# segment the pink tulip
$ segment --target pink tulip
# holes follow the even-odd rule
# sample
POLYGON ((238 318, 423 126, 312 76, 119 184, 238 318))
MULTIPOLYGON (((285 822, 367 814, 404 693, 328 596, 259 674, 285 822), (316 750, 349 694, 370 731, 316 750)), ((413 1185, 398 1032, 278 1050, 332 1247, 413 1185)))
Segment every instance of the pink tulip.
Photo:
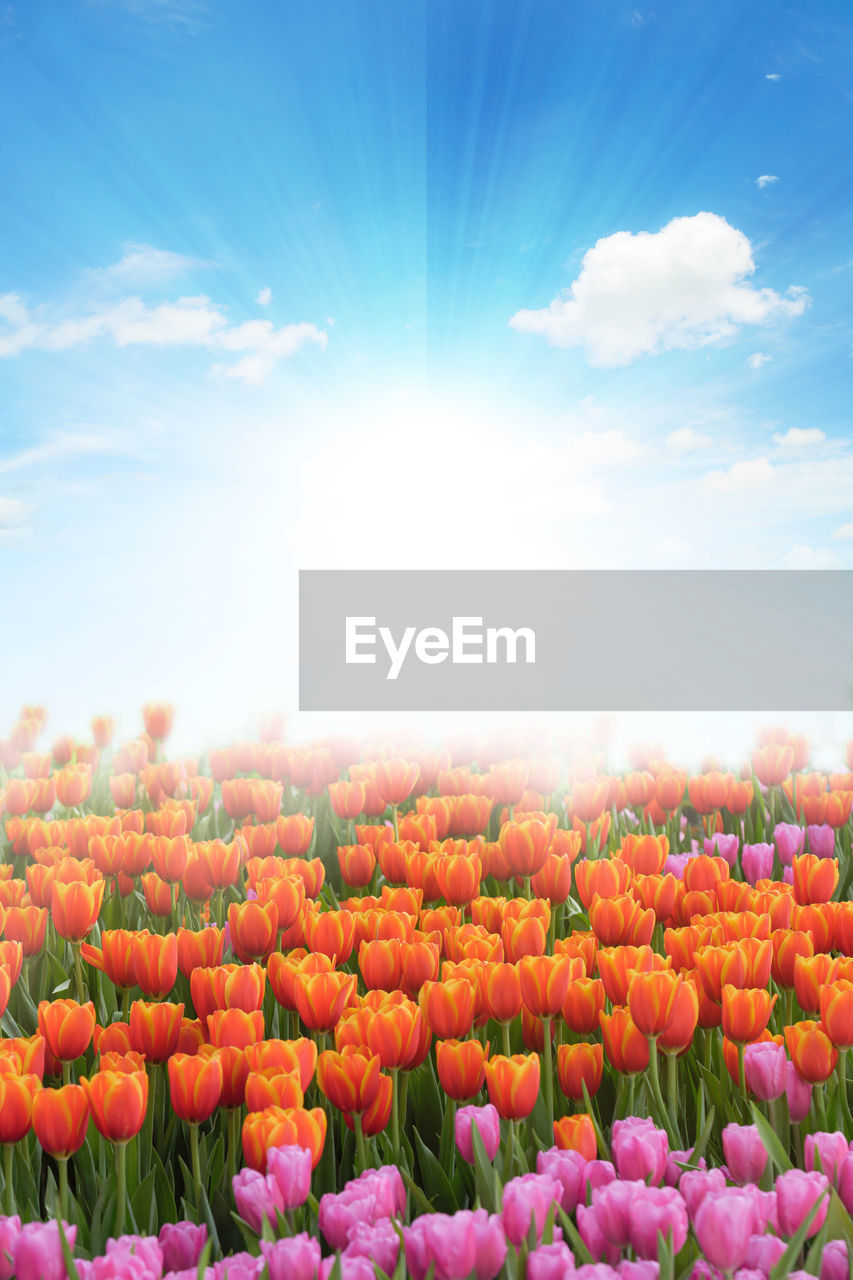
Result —
POLYGON ((723 1151, 732 1181, 742 1185, 748 1183, 758 1184, 767 1163, 768 1154, 760 1136, 756 1125, 740 1125, 731 1122, 722 1129, 723 1151))
POLYGON ((175 1224, 167 1223, 160 1229, 158 1238, 163 1258, 163 1267, 166 1272, 196 1267, 207 1238, 207 1228, 205 1224, 197 1225, 187 1221, 182 1221, 175 1224))
POLYGON ((762 1101, 771 1101, 779 1098, 785 1093, 787 1056, 784 1047, 773 1041, 746 1044, 744 1054, 744 1066, 745 1080, 748 1090, 762 1101))
POLYGON ((835 850, 835 832, 833 828, 825 823, 820 825, 808 825, 806 829, 807 833, 809 849, 817 858, 830 858, 834 856, 835 850))
POLYGON ((517 1246, 526 1239, 532 1225, 537 1239, 541 1240, 546 1218, 554 1203, 561 1201, 563 1190, 561 1182, 549 1174, 523 1174, 504 1185, 502 1219, 507 1239, 517 1246))
POLYGON ((264 1269, 264 1259, 260 1257, 255 1257, 246 1252, 241 1252, 230 1256, 215 1264, 213 1268, 208 1270, 208 1278, 212 1273, 213 1280, 259 1280, 264 1269))
POLYGON ((732 1188, 705 1196, 699 1208, 693 1224, 696 1237, 705 1258, 724 1273, 734 1271, 742 1265, 748 1251, 750 1237, 753 1233, 753 1214, 750 1199, 739 1189, 732 1188))
POLYGON ((669 1153, 668 1139, 665 1131, 656 1128, 652 1120, 632 1116, 622 1120, 615 1120, 612 1126, 611 1147, 615 1166, 620 1177, 627 1180, 640 1180, 656 1186, 664 1179, 669 1153))
POLYGON ((619 1280, 659 1280, 660 1268, 657 1261, 635 1260, 626 1259, 621 1262, 618 1272, 619 1280))
POLYGON ((804 1163, 807 1171, 814 1171, 816 1167, 816 1154, 820 1163, 820 1172, 825 1173, 834 1185, 838 1184, 841 1168, 849 1153, 849 1144, 844 1134, 840 1132, 824 1132, 820 1131, 806 1136, 804 1150, 804 1163))
POLYGON ((668 1158, 664 1179, 665 1185, 677 1187, 682 1174, 688 1171, 680 1166, 692 1166, 701 1170, 708 1168, 705 1159, 701 1157, 698 1164, 692 1160, 693 1148, 686 1150, 672 1150, 668 1158))
POLYGON ((340 1261, 340 1272, 341 1280, 376 1280, 376 1272, 372 1262, 367 1258, 360 1255, 349 1255, 345 1253, 340 1255, 333 1255, 322 1260, 320 1266, 319 1276, 320 1280, 330 1280, 331 1273, 337 1261, 340 1261))
POLYGON ((400 1242, 398 1234, 390 1219, 383 1219, 376 1223, 357 1222, 349 1228, 348 1240, 343 1256, 348 1258, 365 1257, 376 1263, 386 1274, 391 1275, 397 1264, 400 1242))
POLYGON ((797 1123, 805 1118, 810 1112, 812 1096, 812 1085, 801 1078, 792 1062, 786 1062, 786 1094, 790 1118, 792 1122, 797 1123))
POLYGON ((775 851, 772 844, 764 843, 746 844, 742 848, 741 864, 744 877, 753 887, 760 879, 769 879, 772 875, 775 851))
POLYGON ((724 858, 730 868, 734 867, 737 859, 739 840, 738 835, 716 832, 709 838, 703 838, 703 852, 709 856, 720 856, 724 858))
POLYGON ((837 1190, 842 1202, 849 1213, 853 1214, 853 1150, 844 1159, 839 1169, 837 1190))
POLYGON ((485 1209, 473 1210, 472 1219, 476 1250, 475 1267, 475 1280, 494 1280, 503 1267, 506 1260, 507 1252, 506 1238, 501 1217, 497 1215, 489 1215, 485 1209))
POLYGON ((412 1280, 423 1280, 432 1267, 434 1280, 464 1280, 475 1268, 477 1244, 472 1211, 466 1210, 452 1215, 436 1213, 423 1215, 415 1219, 410 1226, 403 1228, 406 1266, 412 1280))
POLYGON ((0 1280, 12 1280, 14 1273, 13 1255, 15 1243, 21 1231, 21 1221, 18 1215, 0 1217, 0 1280))
POLYGON ((278 1185, 285 1211, 304 1205, 310 1191, 312 1164, 311 1151, 295 1145, 289 1145, 271 1149, 267 1157, 267 1173, 275 1179, 278 1185))
POLYGON ((321 1257, 320 1241, 310 1237, 305 1231, 297 1235, 271 1242, 261 1239, 260 1246, 270 1280, 317 1280, 321 1257))
POLYGON ((472 1127, 476 1126, 482 1140, 488 1160, 494 1160, 500 1144, 500 1117, 495 1107, 491 1103, 484 1106, 467 1105, 458 1109, 455 1116, 455 1139, 458 1150, 467 1163, 474 1164, 472 1127))
POLYGON ((829 1181, 825 1174, 793 1169, 777 1177, 776 1191, 779 1227, 782 1235, 789 1237, 794 1234, 804 1221, 813 1207, 822 1197, 823 1201, 808 1230, 808 1237, 815 1235, 820 1229, 827 1216, 829 1201, 826 1193, 829 1187, 829 1181))
POLYGON ((605 1260, 609 1263, 614 1263, 618 1262, 622 1247, 611 1244, 602 1232, 595 1209, 591 1206, 579 1204, 576 1213, 578 1231, 586 1247, 593 1259, 598 1261, 605 1260))
POLYGON ((824 1247, 821 1260, 820 1280, 849 1280, 848 1248, 845 1242, 839 1239, 827 1242, 824 1247))
POLYGON ((571 1214, 581 1198, 584 1187, 584 1171, 587 1163, 579 1152, 571 1150, 562 1150, 555 1147, 537 1153, 536 1173, 548 1175, 557 1180, 562 1186, 561 1206, 565 1212, 571 1214))
POLYGON ((574 1272, 575 1268, 574 1256, 566 1243, 562 1240, 548 1245, 541 1245, 528 1255, 526 1275, 526 1280, 563 1280, 574 1272))
POLYGON ((665 1187, 657 1188, 649 1187, 637 1195, 632 1206, 630 1222, 630 1244, 640 1258, 649 1261, 658 1259, 660 1239, 671 1238, 674 1253, 678 1253, 685 1243, 688 1232, 688 1217, 685 1202, 677 1190, 665 1187))
POLYGON ((583 1189, 582 1198, 586 1197, 588 1189, 593 1191, 600 1187, 606 1186, 617 1179, 616 1169, 611 1162, 597 1159, 586 1163, 583 1168, 583 1189))
POLYGON ((706 1196, 724 1191, 726 1187, 726 1177, 720 1169, 709 1170, 693 1170, 685 1171, 680 1179, 678 1188, 685 1201, 691 1221, 695 1221, 699 1208, 706 1196))
POLYGON ((648 1188, 645 1182, 639 1180, 629 1181, 618 1180, 611 1183, 593 1193, 592 1206, 598 1225, 608 1243, 620 1249, 628 1245, 631 1238, 631 1223, 635 1205, 648 1188))
MULTIPOLYGON (((14 1275, 19 1278, 26 1277, 30 1280, 66 1280, 66 1269, 60 1237, 60 1225, 56 1220, 45 1223, 34 1222, 23 1225, 14 1242, 13 1249, 14 1275)), ((64 1232, 69 1247, 73 1252, 77 1231, 77 1227, 63 1224, 64 1232)))
POLYGON ((754 1235, 750 1238, 748 1251, 744 1264, 746 1268, 759 1271, 767 1277, 783 1255, 786 1247, 785 1242, 777 1236, 760 1233, 754 1235))
POLYGON ((805 830, 797 824, 779 823, 774 829, 773 838, 780 861, 784 867, 790 868, 794 857, 803 851, 805 839, 805 830))
POLYGON ((277 1214, 284 1211, 284 1205, 278 1183, 271 1175, 264 1175, 255 1170, 244 1168, 231 1180, 238 1214, 259 1236, 262 1232, 265 1218, 274 1231, 277 1226, 277 1214))

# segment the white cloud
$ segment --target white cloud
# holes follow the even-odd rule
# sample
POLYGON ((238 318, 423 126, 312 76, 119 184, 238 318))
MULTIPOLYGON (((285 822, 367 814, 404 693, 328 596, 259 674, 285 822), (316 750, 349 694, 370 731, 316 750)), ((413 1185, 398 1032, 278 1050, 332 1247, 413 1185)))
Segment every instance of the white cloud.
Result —
POLYGON ((552 345, 565 348, 582 347, 590 364, 601 367, 625 366, 640 357, 672 349, 693 349, 732 338, 743 324, 763 324, 803 313, 809 299, 805 290, 792 287, 784 297, 770 288, 755 288, 748 282, 755 269, 750 240, 719 215, 705 212, 675 219, 657 233, 618 232, 602 239, 584 255, 579 274, 570 287, 543 309, 518 311, 509 322, 517 330, 541 335, 552 345))
POLYGON ((778 176, 774 175, 765 174, 760 176, 756 179, 756 183, 759 189, 763 189, 772 184, 778 183, 779 179, 778 176))
POLYGON ((25 523, 28 515, 28 509, 25 503, 17 499, 0 496, 0 531, 6 532, 17 529, 25 523))
POLYGON ((132 287, 173 278, 189 271, 210 266, 209 261, 140 243, 128 243, 123 246, 123 256, 118 262, 102 268, 89 268, 83 274, 87 279, 109 281, 132 287))
POLYGON ((60 458, 86 454, 123 455, 135 452, 138 440, 130 433, 118 432, 111 433, 99 432, 84 428, 76 431, 65 430, 53 432, 38 443, 30 446, 11 456, 0 458, 0 475, 23 470, 60 458))
POLYGON ((272 299, 272 290, 268 285, 261 288, 256 296, 256 302, 260 305, 265 307, 269 305, 272 299))
POLYGON ((774 433, 773 438, 774 443, 781 448, 788 450, 804 448, 813 445, 817 445, 826 441, 826 434, 820 428, 801 428, 793 427, 783 434, 774 433))
POLYGON ((289 357, 307 343, 325 348, 328 335, 311 323, 299 323, 276 328, 268 319, 230 324, 224 309, 206 296, 189 296, 152 306, 136 295, 101 306, 85 315, 57 320, 46 319, 44 307, 31 312, 19 296, 0 295, 0 321, 6 321, 6 328, 0 327, 0 358, 18 355, 27 349, 62 350, 78 347, 99 338, 110 339, 117 347, 138 346, 177 346, 202 348, 213 351, 246 353, 242 359, 222 370, 226 375, 255 383, 262 381, 278 361, 289 357))
POLYGON ((695 431, 689 426, 685 426, 672 431, 668 435, 666 439, 667 447, 678 454, 685 454, 708 448, 712 445, 713 441, 712 437, 695 431))
POLYGON ((772 482, 774 475, 773 466, 766 457, 761 456, 753 459, 737 461, 729 469, 707 472, 701 480, 704 486, 717 492, 729 494, 747 492, 765 487, 772 482))
POLYGON ((781 559, 787 568, 810 570, 836 568, 839 563, 837 556, 830 550, 826 548, 814 548, 807 544, 796 544, 781 559))
POLYGON ((783 77, 778 73, 768 73, 764 76, 766 80, 774 82, 778 81, 783 77))
POLYGON ((853 523, 845 523, 838 528, 833 532, 832 537, 835 540, 846 540, 853 539, 853 523))
POLYGON ((757 371, 766 364, 773 361, 773 357, 765 353, 760 352, 756 352, 748 356, 747 363, 750 368, 757 371))

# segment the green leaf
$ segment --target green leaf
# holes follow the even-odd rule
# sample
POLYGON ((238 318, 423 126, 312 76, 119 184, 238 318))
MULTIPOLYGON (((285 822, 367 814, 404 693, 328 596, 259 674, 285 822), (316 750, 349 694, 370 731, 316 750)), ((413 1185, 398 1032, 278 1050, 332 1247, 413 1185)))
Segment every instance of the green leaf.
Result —
POLYGON ((762 1141, 767 1151, 780 1173, 788 1171, 794 1167, 783 1147, 775 1131, 756 1105, 751 1102, 751 1110, 754 1122, 757 1127, 762 1141))
POLYGON ((426 1146, 418 1130, 413 1130, 422 1185, 430 1187, 437 1210, 443 1212, 452 1213, 460 1209, 452 1185, 445 1170, 437 1158, 426 1146))
POLYGON ((473 1123, 471 1129, 472 1150, 474 1158, 475 1189, 481 1204, 490 1213, 500 1212, 501 1204, 501 1188, 495 1168, 487 1156, 482 1138, 477 1125, 473 1123))
POLYGON ((713 1130, 716 1111, 713 1106, 709 1112, 702 1130, 697 1139, 691 1157, 691 1165, 697 1165, 704 1153, 713 1130))
POLYGON ((63 1223, 58 1220, 58 1227, 60 1242, 68 1280, 80 1280, 80 1278, 65 1231, 63 1223))
POLYGON ((576 1262, 582 1265, 593 1263, 594 1259, 582 1239, 575 1225, 559 1204, 557 1210, 563 1232, 575 1256, 576 1262))
POLYGON ((808 1214, 790 1240, 784 1253, 770 1272, 769 1280, 784 1280, 796 1266, 796 1262, 808 1236, 809 1229, 826 1197, 829 1187, 817 1199, 808 1214))

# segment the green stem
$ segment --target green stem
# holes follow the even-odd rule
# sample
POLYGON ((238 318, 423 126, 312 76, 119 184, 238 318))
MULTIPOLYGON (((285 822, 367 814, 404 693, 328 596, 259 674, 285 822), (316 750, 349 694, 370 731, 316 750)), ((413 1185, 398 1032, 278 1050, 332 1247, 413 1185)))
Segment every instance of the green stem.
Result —
POLYGON ((509 1022, 505 1021, 501 1023, 502 1043, 502 1051, 504 1056, 511 1057, 510 1026, 509 1022))
POLYGON ((124 1233, 127 1194, 126 1189, 126 1161, 127 1153, 126 1142, 115 1144, 115 1151, 117 1171, 116 1193, 117 1197, 116 1218, 114 1232, 115 1237, 121 1237, 124 1233))
POLYGON ((64 1061, 61 1064, 61 1076, 63 1087, 71 1082, 71 1063, 64 1061))
POLYGON ((7 1217, 13 1216, 15 1209, 14 1184, 13 1177, 14 1143, 4 1143, 4 1212, 7 1217))
POLYGON ((678 1107, 677 1084, 677 1054, 670 1053, 666 1055, 667 1092, 668 1112, 674 1133, 678 1136, 678 1126, 677 1121, 678 1107))
POLYGON ((357 1165, 357 1169, 358 1173, 364 1172, 367 1167, 367 1160, 365 1140, 364 1138, 362 1117, 361 1113, 354 1113, 353 1117, 356 1141, 357 1165))
POLYGON ((80 950, 81 944, 73 941, 72 946, 74 960, 76 995, 77 1002, 81 1004, 85 1003, 85 990, 83 978, 82 965, 80 950))
POLYGON ((547 1131, 550 1138, 553 1134, 554 1108, 554 1088, 551 1034, 551 1018, 543 1018, 544 1048, 543 1056, 544 1060, 545 1088, 546 1112, 548 1124, 547 1131))
POLYGON ((399 838, 398 827, 398 809, 396 804, 392 806, 393 829, 395 842, 397 842, 399 838))
POLYGON ((59 1216, 61 1221, 68 1221, 68 1158, 58 1158, 59 1178, 58 1185, 59 1216))
POLYGON ((231 1182, 237 1171, 237 1154, 240 1142, 240 1130, 241 1108, 233 1107, 227 1110, 227 1130, 228 1140, 226 1164, 226 1175, 227 1185, 231 1187, 231 1182))
POLYGON ((648 1036, 649 1046, 649 1077, 652 1095, 659 1111, 661 1118, 665 1119, 668 1136, 671 1145, 675 1145, 671 1122, 663 1098, 660 1085, 657 1040, 656 1036, 648 1036))
POLYGON ((738 1042, 737 1046, 738 1056, 738 1071, 739 1085, 741 1096, 744 1106, 748 1108, 748 1101, 745 1077, 745 1047, 742 1042, 738 1042))
POLYGON ((400 1134, 399 1111, 399 1069, 391 1069, 392 1085, 391 1135, 393 1159, 397 1165, 400 1161, 400 1134))
POLYGON ((196 1211, 197 1220, 201 1215, 202 1189, 199 1149, 198 1124, 190 1123, 190 1132, 191 1159, 196 1211))
POLYGON ((506 1144, 504 1154, 502 1178, 501 1180, 504 1186, 509 1179, 511 1173, 513 1160, 514 1132, 515 1121, 511 1119, 507 1121, 507 1133, 506 1144))

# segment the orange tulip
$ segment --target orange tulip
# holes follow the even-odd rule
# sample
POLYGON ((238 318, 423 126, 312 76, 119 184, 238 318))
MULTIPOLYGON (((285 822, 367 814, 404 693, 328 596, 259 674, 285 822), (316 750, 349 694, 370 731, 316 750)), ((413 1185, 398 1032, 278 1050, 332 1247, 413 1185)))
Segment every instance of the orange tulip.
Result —
POLYGON ((347 975, 339 972, 319 973, 308 973, 298 972, 294 982, 294 993, 297 1010, 302 1021, 309 1030, 327 1032, 333 1029, 355 993, 357 980, 355 975, 347 975))
POLYGON ((318 1053, 316 1043, 309 1038, 303 1037, 295 1040, 266 1040, 246 1047, 246 1057, 251 1071, 264 1071, 273 1067, 297 1074, 303 1092, 307 1091, 315 1071, 318 1053))
POLYGON ((177 929, 178 966, 183 976, 189 979, 194 968, 215 966, 221 962, 225 931, 214 926, 209 926, 198 931, 194 931, 183 928, 177 929))
POLYGON ((556 828, 556 816, 552 814, 549 819, 542 820, 533 818, 522 821, 512 821, 504 823, 499 834, 499 844, 512 875, 523 878, 532 877, 543 869, 556 828))
POLYGON ((838 980, 833 983, 820 987, 820 1003, 821 1027, 836 1048, 843 1051, 853 1046, 853 982, 846 980, 838 980))
POLYGON ((82 1005, 70 998, 51 1001, 41 1001, 38 1007, 39 1032, 44 1038, 50 1052, 61 1062, 72 1062, 84 1054, 92 1039, 96 1020, 94 1004, 90 1001, 82 1005))
POLYGON ((578 1043, 570 1045, 561 1045, 557 1052, 557 1073, 560 1086, 565 1096, 575 1101, 583 1101, 583 1084, 590 1096, 595 1095, 600 1087, 603 1073, 603 1046, 599 1044, 578 1043))
POLYGON ((304 929, 307 946, 313 952, 320 952, 330 958, 335 964, 345 964, 349 959, 353 949, 355 937, 355 919, 352 912, 345 910, 308 913, 304 918, 304 929))
POLYGON ((402 977, 404 944, 399 939, 375 939, 371 941, 363 941, 359 946, 358 962, 363 981, 368 990, 394 991, 400 987, 402 977))
POLYGON ((564 956, 526 956, 519 961, 518 968, 523 1002, 532 1015, 544 1018, 552 1018, 560 1011, 572 979, 583 974, 583 963, 564 956), (580 963, 581 973, 576 972, 580 963))
POLYGON ((177 936, 173 934, 162 935, 143 933, 134 936, 131 949, 133 970, 136 982, 144 994, 155 999, 160 999, 171 991, 177 979, 177 959, 178 951, 177 936))
POLYGON ((598 1153, 595 1129, 591 1118, 585 1114, 567 1116, 553 1122, 554 1143, 561 1150, 577 1150, 587 1162, 596 1159, 598 1153))
POLYGON ((610 1015, 601 1011, 599 1018, 603 1039, 604 1048, 609 1062, 619 1073, 632 1075, 648 1069, 650 1059, 649 1041, 633 1022, 627 1008, 615 1007, 610 1015))
POLYGON ((539 1093, 540 1083, 540 1060, 536 1053, 526 1055, 496 1055, 485 1063, 485 1072, 490 1102, 494 1105, 501 1117, 508 1120, 525 1119, 532 1111, 539 1093))
POLYGON ((839 974, 839 960, 824 954, 819 954, 811 957, 796 957, 794 964, 794 986, 796 997, 801 1009, 806 1013, 819 1013, 822 988, 835 982, 839 974))
POLYGON ((643 835, 629 835, 623 839, 617 857, 627 864, 634 875, 659 875, 662 871, 669 852, 669 842, 667 836, 643 835))
POLYGON ((671 1021, 658 1040, 658 1048, 661 1052, 680 1054, 690 1047, 698 1021, 699 1013, 699 999, 695 981, 685 981, 679 986, 674 1003, 671 1021))
POLYGON ((91 885, 78 881, 63 884, 54 879, 51 895, 51 913, 54 925, 58 934, 69 941, 76 942, 82 941, 91 931, 97 920, 102 905, 104 890, 104 881, 100 880, 91 885))
POLYGON ((794 764, 794 750, 792 746, 772 743, 755 750, 752 757, 752 768, 759 781, 766 787, 776 786, 783 782, 789 775, 794 764))
POLYGON ((171 1104, 174 1111, 179 1118, 191 1124, 198 1124, 208 1119, 219 1103, 223 1085, 223 1071, 221 1061, 216 1057, 175 1053, 168 1060, 168 1069, 171 1104))
POLYGON ((627 944, 641 945, 650 943, 655 924, 654 912, 650 910, 644 911, 634 899, 626 895, 609 898, 594 897, 588 912, 591 926, 601 946, 615 946, 627 944))
POLYGON ((58 1089, 40 1089, 34 1095, 32 1109, 33 1128, 37 1138, 44 1151, 58 1159, 67 1159, 81 1147, 85 1139, 90 1115, 89 1103, 84 1088, 76 1084, 68 1084, 58 1089))
POLYGON ((515 964, 494 963, 483 967, 484 998, 489 1017, 503 1023, 510 1023, 520 1014, 523 1002, 519 970, 515 964))
POLYGON ((776 929, 771 935, 772 956, 771 971, 773 979, 779 986, 789 989, 794 988, 796 964, 800 957, 811 958, 814 954, 814 944, 811 935, 807 932, 785 929, 776 929))
POLYGON ((176 1051, 185 1005, 164 1002, 152 1003, 133 1001, 130 1012, 130 1042, 133 1050, 142 1053, 149 1062, 163 1062, 176 1051))
POLYGON ((584 977, 572 981, 569 985, 562 1009, 562 1015, 569 1029, 577 1034, 588 1035, 599 1028, 599 1014, 604 1009, 605 995, 604 985, 601 980, 584 977))
POLYGON ((482 870, 480 858, 476 853, 472 855, 466 854, 439 855, 435 860, 434 871, 443 897, 448 904, 464 906, 470 903, 479 893, 482 870))
POLYGON ((656 1038, 667 1030, 674 1016, 676 999, 683 980, 670 970, 661 970, 656 972, 635 974, 628 991, 628 1009, 635 1026, 648 1038, 656 1038))
POLYGON ((824 1083, 836 1068, 838 1053, 829 1037, 819 1024, 811 1021, 801 1021, 785 1028, 785 1039, 788 1052, 799 1075, 811 1084, 824 1083))
POLYGON ((359 844, 352 845, 338 846, 337 851, 338 862, 342 880, 345 884, 355 888, 367 886, 371 881, 376 863, 376 855, 371 846, 359 844))
POLYGON ((219 1009, 207 1016, 206 1023, 209 1042, 216 1048, 227 1047, 235 1047, 243 1050, 248 1044, 253 1044, 264 1038, 264 1022, 263 1013, 259 1010, 247 1012, 237 1007, 225 1010, 219 1009))
POLYGON ((341 1052, 326 1050, 319 1055, 317 1066, 317 1082, 324 1095, 340 1110, 351 1113, 363 1113, 373 1104, 379 1089, 381 1062, 379 1056, 347 1044, 341 1052))
POLYGON ((34 1098, 41 1086, 41 1081, 38 1075, 31 1073, 21 1075, 3 1070, 0 1074, 0 1143, 8 1144, 20 1142, 30 1130, 32 1123, 32 1111, 34 1098))
POLYGON ((764 989, 739 989, 726 983, 722 992, 722 1024, 724 1036, 735 1043, 750 1043, 756 1040, 766 1028, 772 1010, 778 998, 777 993, 772 996, 764 989))
POLYGON ((450 1039, 439 1041, 436 1045, 436 1060, 439 1082, 447 1095, 457 1101, 463 1101, 476 1095, 483 1086, 485 1078, 485 1066, 489 1052, 489 1042, 484 1045, 477 1039, 462 1041, 450 1039))
POLYGON ((277 904, 273 901, 263 905, 255 900, 241 903, 231 903, 228 910, 228 919, 232 949, 238 958, 246 964, 265 959, 274 951, 279 924, 277 904))
POLYGON ((600 948, 596 954, 597 968, 607 997, 613 1005, 627 1005, 629 987, 636 973, 648 973, 668 967, 667 962, 655 953, 649 945, 638 947, 625 945, 612 948, 600 948))
POLYGON ((385 805, 398 806, 404 803, 416 785, 420 771, 419 765, 402 759, 382 760, 375 766, 374 777, 376 789, 385 805))
POLYGON ((424 982, 419 994, 420 1007, 433 1034, 440 1039, 458 1039, 468 1035, 473 1023, 475 1008, 475 988, 473 983, 463 977, 442 982, 424 982))
POLYGON ((393 1070, 411 1070, 423 1060, 429 1045, 429 1031, 420 1008, 413 1001, 403 1000, 398 1003, 388 1002, 372 1013, 367 1023, 367 1044, 371 1052, 379 1056, 382 1068, 393 1070))
POLYGON ((304 1096, 297 1073, 273 1066, 260 1071, 249 1071, 245 1084, 245 1099, 248 1112, 262 1111, 271 1106, 286 1108, 303 1106, 304 1096))
POLYGON ((24 956, 33 956, 40 952, 44 944, 48 915, 46 908, 33 905, 25 906, 12 906, 7 910, 3 927, 5 938, 21 943, 24 956))
POLYGON ((593 860, 584 859, 575 866, 575 877, 578 894, 585 909, 589 909, 595 896, 603 898, 611 898, 624 895, 627 891, 630 879, 630 869, 627 864, 621 860, 611 860, 607 859, 593 860))
POLYGON ((123 1143, 128 1141, 140 1132, 145 1118, 148 1100, 148 1076, 144 1070, 135 1070, 129 1073, 102 1069, 90 1078, 80 1081, 87 1097, 93 1122, 100 1133, 110 1142, 123 1143))
POLYGON ((813 854, 801 854, 794 857, 792 862, 794 897, 798 904, 804 905, 829 902, 838 885, 839 875, 839 864, 836 858, 819 858, 813 854))
POLYGON ((310 1151, 312 1158, 312 1168, 316 1168, 322 1154, 327 1130, 327 1119, 325 1111, 321 1108, 312 1109, 268 1107, 263 1111, 249 1113, 242 1126, 242 1142, 245 1162, 247 1166, 264 1173, 266 1169, 267 1152, 274 1147, 289 1145, 298 1145, 310 1151))

